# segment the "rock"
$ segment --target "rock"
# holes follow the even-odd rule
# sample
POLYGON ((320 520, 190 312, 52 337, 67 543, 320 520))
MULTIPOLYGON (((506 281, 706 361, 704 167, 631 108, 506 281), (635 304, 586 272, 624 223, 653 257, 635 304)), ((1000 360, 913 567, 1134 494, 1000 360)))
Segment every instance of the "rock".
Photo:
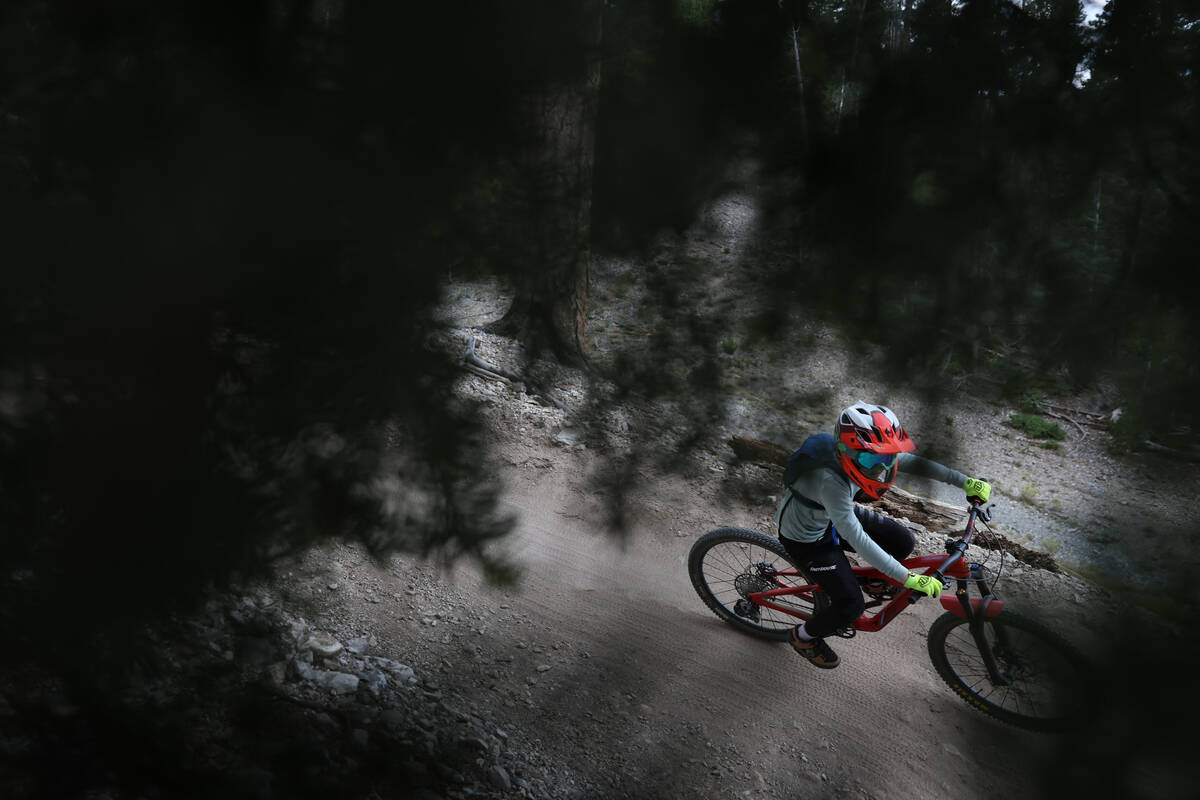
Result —
POLYGON ((313 676, 310 680, 320 686, 329 690, 334 694, 350 694, 356 692, 361 681, 356 675, 340 672, 318 670, 312 670, 313 676))
POLYGON ((287 662, 280 661, 269 665, 267 668, 267 675, 272 684, 276 686, 282 685, 286 679, 287 671, 287 662))
POLYGON ((464 776, 460 772, 449 765, 436 761, 433 765, 434 771, 444 780, 454 783, 461 784, 465 782, 464 776))
POLYGON ((317 655, 328 658, 337 655, 343 648, 342 644, 330 634, 322 631, 312 633, 301 645, 301 650, 307 650, 317 655))
POLYGON ((496 764, 491 767, 487 774, 489 783, 495 788, 501 791, 507 792, 511 790, 512 786, 512 781, 507 771, 500 764, 496 764))
POLYGON ((409 717, 404 711, 394 708, 390 708, 383 711, 378 718, 381 725, 397 730, 403 730, 407 725, 409 717))
POLYGON ((256 637, 240 637, 235 641, 238 660, 252 666, 262 666, 274 662, 278 656, 274 644, 266 639, 256 637))
POLYGON ((371 660, 374 664, 392 675, 398 683, 406 685, 413 684, 417 682, 413 669, 408 666, 390 659, 379 657, 373 657, 371 660))
POLYGON ((573 447, 581 442, 582 432, 574 429, 565 428, 553 438, 553 443, 566 447, 573 447))
POLYGON ((358 676, 365 688, 375 697, 379 697, 387 687, 387 679, 383 672, 377 669, 370 667, 359 672, 358 676))
POLYGON ((456 741, 456 745, 459 750, 466 754, 485 753, 489 751, 488 744, 476 736, 460 736, 456 741))
POLYGON ((319 671, 312 667, 311 662, 301 658, 297 658, 290 662, 295 675, 302 680, 310 681, 314 680, 314 676, 319 671))
POLYGON ((375 644, 374 637, 367 635, 363 635, 349 640, 345 643, 345 647, 348 651, 357 655, 363 655, 369 647, 375 644))
POLYGON ((309 634, 309 630, 307 624, 303 619, 289 621, 289 629, 292 640, 297 645, 306 640, 309 634))

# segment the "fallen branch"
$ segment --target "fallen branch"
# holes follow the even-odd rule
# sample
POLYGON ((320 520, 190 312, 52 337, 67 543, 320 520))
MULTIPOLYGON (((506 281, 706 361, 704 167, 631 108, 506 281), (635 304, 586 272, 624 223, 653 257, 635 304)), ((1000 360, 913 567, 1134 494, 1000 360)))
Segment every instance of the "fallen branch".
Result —
POLYGON ((500 368, 490 364, 477 356, 475 352, 475 348, 477 340, 472 336, 467 336, 467 349, 463 356, 463 360, 466 365, 473 366, 492 374, 503 378, 510 382, 521 382, 521 377, 505 371, 500 368))
POLYGON ((1046 408, 1074 414, 1080 416, 1094 419, 1096 424, 1104 424, 1104 421, 1108 419, 1110 415, 1099 412, 1095 412, 1072 408, 1045 402, 1041 402, 1040 405, 1046 408))
POLYGON ((544 399, 563 412, 569 413, 569 408, 557 400, 545 389, 520 376, 506 371, 485 361, 475 353, 476 341, 475 337, 468 334, 464 337, 466 341, 466 349, 462 358, 464 368, 473 373, 486 379, 502 382, 508 385, 520 385, 526 388, 527 393, 544 399))
POLYGON ((1183 450, 1166 446, 1149 440, 1145 440, 1141 443, 1147 450, 1172 458, 1193 463, 1200 462, 1200 453, 1193 448, 1189 450, 1183 450))
POLYGON ((491 371, 468 362, 463 364, 466 370, 483 378, 499 382, 508 385, 512 385, 513 381, 503 375, 491 371))
POLYGON ((1077 427, 1082 435, 1086 436, 1082 424, 1085 424, 1104 430, 1108 429, 1108 416, 1099 413, 1080 410, 1043 402, 1034 403, 1040 412, 1047 416, 1068 421, 1077 427), (1069 413, 1075 416, 1065 416, 1057 412, 1069 413), (1078 420, 1076 416, 1084 418, 1082 423, 1078 420))
POLYGON ((1051 555, 1032 550, 994 531, 990 531, 985 535, 975 538, 973 544, 987 550, 1000 551, 1030 566, 1061 575, 1062 569, 1051 555))
MULTIPOLYGON (((893 486, 881 499, 869 504, 892 517, 919 525, 934 533, 959 532, 965 521, 965 508, 919 496, 893 486)), ((791 451, 779 444, 749 437, 730 437, 729 444, 740 459, 752 462, 774 471, 781 471, 791 451)), ((1026 564, 1055 573, 1061 573, 1061 568, 1050 555, 1031 550, 994 531, 989 531, 987 535, 976 538, 975 543, 986 549, 1003 551, 1026 564)))
MULTIPOLYGON (((946 530, 961 524, 965 513, 964 509, 909 493, 894 486, 879 500, 870 504, 894 517, 901 517, 933 531, 946 530)), ((781 471, 792 451, 776 443, 750 437, 734 436, 729 439, 729 444, 739 459, 751 462, 775 471, 781 471)))
POLYGON ((1042 412, 1045 416, 1069 422, 1074 425, 1079 431, 1082 437, 1086 438, 1086 433, 1083 428, 1075 419, 1043 409, 1042 412))
POLYGON ((781 445, 768 441, 748 437, 734 436, 730 438, 729 443, 735 454, 740 459, 770 466, 784 467, 791 451, 781 445))

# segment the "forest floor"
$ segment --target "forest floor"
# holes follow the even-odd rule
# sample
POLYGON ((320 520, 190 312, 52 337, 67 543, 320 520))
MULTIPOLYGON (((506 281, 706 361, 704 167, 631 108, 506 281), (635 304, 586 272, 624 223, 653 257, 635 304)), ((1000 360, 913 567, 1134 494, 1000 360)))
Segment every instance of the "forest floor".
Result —
MULTIPOLYGON (((593 268, 588 346, 597 371, 588 374, 534 358, 513 342, 478 329, 501 315, 509 298, 491 281, 448 282, 440 338, 455 353, 473 336, 480 358, 528 382, 499 382, 464 370, 457 388, 477 404, 488 435, 485 472, 502 483, 501 505, 515 528, 496 548, 522 571, 515 585, 489 585, 475 564, 396 556, 377 562, 355 545, 332 543, 281 565, 276 579, 214 600, 165 647, 168 669, 136 679, 124 703, 160 747, 114 752, 109 717, 85 717, 46 676, 4 672, 0 687, 0 755, 0 782, 5 796, 331 798, 707 798, 1109 796, 1156 799, 1195 796, 1187 776, 1195 739, 1171 720, 1195 718, 1189 683, 1196 638, 1185 623, 1198 607, 1195 582, 1173 583, 1198 564, 1186 499, 1200 476, 1200 465, 1149 454, 1113 454, 1104 427, 1063 422, 1068 438, 1055 451, 1003 424, 1018 408, 986 380, 951 375, 937 405, 910 387, 889 385, 834 330, 796 315, 788 342, 765 342, 751 331, 755 300, 741 291, 745 262, 773 256, 758 229, 755 174, 739 173, 691 231, 665 238, 643 259, 598 257, 593 268), (994 483, 995 525, 1009 540, 1053 557, 1064 571, 1045 571, 993 553, 986 560, 1009 607, 1039 618, 1095 658, 1105 684, 1088 729, 1065 737, 1025 732, 996 722, 960 700, 936 675, 926 652, 925 633, 942 608, 920 601, 881 632, 831 642, 843 660, 836 670, 816 670, 786 647, 741 635, 710 613, 691 588, 686 564, 689 547, 704 532, 728 524, 772 533, 780 473, 735 457, 728 438, 748 435, 793 448, 810 433, 829 430, 836 411, 857 400, 895 408, 925 455, 994 483), (683 387, 652 398, 618 394, 597 375, 652 365, 683 374, 698 362, 693 343, 676 334, 689 326, 716 333, 719 373, 715 406, 683 387), (667 304, 655 277, 675 270, 695 278, 667 304), (45 751, 36 776, 6 765, 45 751), (28 719, 59 719, 39 740, 28 732, 28 719), (132 764, 133 786, 118 773, 118 758, 132 764), (193 778, 229 788, 203 794, 193 778)), ((1103 387, 1044 400, 1103 418, 1116 408, 1117 396, 1103 387)), ((900 480, 901 489, 962 507, 961 488, 900 480)), ((913 525, 920 552, 941 552, 946 531, 913 525)))
MULTIPOLYGON (((1046 622, 1103 662, 1112 661, 1114 631, 1137 631, 1167 651, 1186 640, 1172 621, 1195 609, 1196 596, 1167 592, 1167 577, 1195 567, 1198 551, 1180 534, 1193 526, 1179 499, 1200 479, 1200 466, 1145 454, 1113 454, 1105 430, 1063 420, 1068 438, 1054 451, 1002 424, 1017 408, 987 385, 958 379, 936 407, 904 386, 887 385, 866 371, 833 329, 795 319, 804 346, 755 342, 732 320, 749 319, 753 310, 740 308, 734 264, 754 255, 755 197, 751 172, 684 236, 667 238, 648 259, 659 268, 707 269, 703 298, 680 300, 704 324, 732 324, 722 351, 722 415, 685 451, 676 449, 686 432, 674 422, 685 401, 626 399, 594 409, 595 383, 581 372, 530 359, 515 343, 477 329, 500 315, 508 298, 490 281, 449 283, 445 313, 448 348, 473 335, 478 355, 503 370, 535 376, 526 387, 464 374, 459 388, 481 405, 516 529, 501 548, 524 573, 517 586, 491 587, 470 564, 442 565, 402 557, 377 565, 354 547, 336 545, 310 554, 280 582, 283 602, 310 610, 311 624, 343 639, 371 636, 373 653, 403 662, 485 726, 506 732, 506 780, 427 796, 630 797, 898 797, 932 793, 966 797, 1037 796, 1064 788, 1055 779, 1131 797, 1186 796, 1167 730, 1131 741, 1124 728, 1143 697, 1119 685, 1097 702, 1105 709, 1083 743, 1011 729, 967 706, 940 681, 926 655, 924 634, 941 608, 920 602, 881 633, 831 642, 843 659, 836 671, 815 670, 786 648, 739 635, 706 610, 688 583, 687 551, 698 535, 725 524, 771 532, 779 474, 735 458, 728 437, 743 434, 794 446, 810 433, 828 430, 836 411, 854 401, 883 402, 900 412, 923 453, 995 484, 996 525, 1007 538, 1054 557, 1065 571, 1054 574, 1007 558, 998 591, 1011 606, 1046 622), (615 460, 625 472, 619 507, 614 509, 610 471, 615 460), (672 469, 636 453, 679 454, 672 469), (617 511, 626 533, 615 537, 608 526, 617 511)), ((594 265, 589 329, 594 357, 641 346, 659 333, 645 278, 650 264, 600 257, 594 265)), ((1050 400, 1062 407, 1109 415, 1118 404, 1113 392, 1100 388, 1050 400)), ((962 489, 901 480, 898 485, 917 494, 961 506, 962 489)), ((944 536, 918 527, 919 550, 940 552, 944 536)), ((1130 667, 1121 662, 1110 676, 1125 685, 1130 667)))

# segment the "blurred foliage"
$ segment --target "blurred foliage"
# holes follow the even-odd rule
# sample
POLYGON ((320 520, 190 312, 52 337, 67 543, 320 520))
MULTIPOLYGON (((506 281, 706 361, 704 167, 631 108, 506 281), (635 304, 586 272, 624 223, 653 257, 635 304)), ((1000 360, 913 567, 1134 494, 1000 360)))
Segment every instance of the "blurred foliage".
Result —
MULTIPOLYGON (((525 249, 540 196, 522 166, 529 150, 529 98, 577 77, 587 14, 602 8, 604 33, 592 211, 595 238, 609 248, 644 248, 663 227, 683 229, 728 179, 727 167, 746 153, 765 160, 763 241, 787 241, 783 263, 748 249, 738 282, 765 301, 741 352, 762 338, 791 339, 794 311, 835 322, 893 377, 936 395, 952 377, 992 373, 1017 397, 1056 391, 1059 374, 1079 384, 1115 374, 1125 402, 1119 441, 1137 444, 1147 433, 1189 431, 1191 399, 1200 391, 1200 319, 1191 308, 1197 289, 1200 10, 1195 0, 1113 1, 1088 25, 1076 0, 884 0, 849 4, 827 0, 637 0, 599 4, 539 0, 401 4, 376 0, 10 0, 0 12, 0 565, 6 643, 44 644, 49 652, 87 652, 98 629, 136 641, 143 620, 194 600, 204 587, 269 568, 272 557, 332 537, 353 538, 380 554, 395 548, 473 556, 503 578, 508 566, 488 560, 485 545, 508 530, 474 409, 450 390, 457 370, 429 340, 443 277, 482 271, 515 278, 532 263, 525 249)), ((696 270, 683 258, 644 267, 659 329, 643 350, 616 355, 615 386, 599 402, 647 392, 678 401, 672 448, 655 456, 669 467, 721 419, 720 340, 733 326, 703 323, 693 311, 707 296, 696 270)))
MULTIPOLYGON (((770 235, 791 238, 782 266, 743 260, 744 288, 765 300, 752 337, 783 337, 796 309, 837 323, 893 376, 937 393, 948 381, 988 372, 1016 398, 1115 373, 1124 392, 1127 439, 1188 424, 1186 399, 1200 388, 1192 260, 1197 244, 1196 8, 1167 0, 1142 13, 1116 1, 1090 26, 1071 0, 835 4, 818 0, 565 4, 542 0, 478 3, 467 16, 431 3, 405 8, 373 1, 59 3, 19 0, 0 19, 5 56, 0 73, 0 212, 5 226, 0 328, 0 508, 12 537, 1 566, 32 566, 69 608, 72 592, 103 594, 95 617, 138 607, 134 590, 99 592, 100 575, 156 552, 158 590, 172 595, 326 536, 353 536, 381 552, 395 546, 476 554, 506 526, 490 509, 485 453, 469 407, 448 392, 454 369, 427 340, 441 278, 452 273, 518 274, 532 263, 523 250, 539 197, 521 169, 530 140, 527 100, 548 86, 577 79, 580 20, 602 8, 604 70, 596 135, 593 231, 609 247, 644 247, 663 226, 681 228, 724 182, 728 165, 749 151, 767 160, 770 235)), ((684 398, 684 444, 717 418, 722 325, 703 327, 690 310, 705 292, 685 263, 647 265, 646 285, 662 329, 642 355, 618 355, 616 400, 632 391, 684 398)))
MULTIPOLYGON (((14 540, 5 562, 71 568, 138 563, 149 546, 201 583, 231 565, 253 570, 263 556, 329 535, 358 537, 377 548, 441 546, 476 554, 505 525, 475 511, 489 506, 470 409, 447 393, 453 369, 425 339, 445 274, 518 274, 531 263, 522 249, 538 197, 520 168, 529 140, 528 97, 577 75, 580 20, 589 4, 482 2, 465 15, 431 3, 405 8, 373 1, 60 3, 18 0, 0 18, 5 57, 0 72, 0 211, 5 224, 0 352, 2 510, 14 540), (416 497, 402 517, 396 517, 394 496, 416 497)), ((743 261, 746 291, 761 290, 766 305, 753 335, 778 338, 795 309, 837 322, 893 375, 937 393, 948 377, 991 372, 1017 395, 1056 390, 1044 375, 1084 383, 1107 371, 1120 379, 1129 430, 1178 430, 1200 381, 1194 295, 1198 172, 1195 3, 1164 0, 1143 13, 1116 1, 1090 26, 1073 0, 864 3, 650 0, 603 4, 603 65, 593 203, 595 237, 612 247, 643 247, 660 228, 689 225, 703 200, 721 188, 729 163, 748 151, 767 159, 773 202, 765 220, 792 242, 782 267, 743 261)), ((688 304, 703 296, 683 264, 646 267, 664 331, 618 390, 687 395, 697 431, 719 412, 706 396, 719 374, 720 335, 697 325, 688 304), (698 355, 687 374, 657 368, 693 345, 698 355)), ((166 569, 155 573, 165 588, 186 586, 166 569)))
MULTIPOLYGON (((1077 386, 1105 371, 1116 375, 1140 426, 1167 429, 1187 416, 1187 398, 1198 389, 1195 315, 1188 312, 1197 272, 1183 268, 1197 250, 1197 138, 1196 78, 1192 69, 1200 35, 1195 4, 1162 2, 1143 15, 1129 3, 1113 2, 1092 26, 1084 25, 1076 2, 1007 3, 977 1, 961 3, 867 4, 853 36, 858 60, 841 60, 834 79, 854 88, 855 106, 808 121, 826 128, 818 149, 796 163, 794 146, 781 148, 781 162, 804 172, 803 198, 780 198, 804 209, 804 224, 794 229, 796 249, 815 249, 815 256, 781 276, 857 339, 882 343, 892 372, 938 387, 941 365, 952 364, 969 373, 989 368, 988 349, 1023 352, 1033 360, 1014 371, 1027 382, 1062 367, 1077 386), (840 281, 821 279, 836 263, 840 281)), ((836 24, 859 8, 825 12, 836 24)), ((810 17, 818 4, 797 3, 810 17)))
POLYGON ((498 577, 510 573, 486 555, 486 544, 510 527, 495 506, 495 487, 473 409, 449 390, 458 371, 429 339, 442 278, 455 263, 505 270, 520 234, 521 184, 513 166, 523 138, 522 98, 570 69, 569 11, 554 3, 478 4, 469 16, 430 4, 406 9, 384 2, 198 2, 49 3, 24 0, 7 6, 0 21, 0 172, 0 209, 5 241, 0 299, 0 511, 5 537, 0 572, 34 574, 24 607, 7 618, 33 629, 100 629, 135 633, 133 624, 234 575, 255 575, 276 556, 331 536, 359 540, 378 553, 398 548, 474 556, 498 577))

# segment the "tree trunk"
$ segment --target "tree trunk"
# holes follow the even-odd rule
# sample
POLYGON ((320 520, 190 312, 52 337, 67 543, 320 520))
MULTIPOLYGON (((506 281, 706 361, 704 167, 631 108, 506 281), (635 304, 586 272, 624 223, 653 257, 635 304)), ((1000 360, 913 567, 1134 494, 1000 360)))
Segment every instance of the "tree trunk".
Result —
POLYGON ((814 146, 821 147, 827 136, 823 106, 827 83, 826 72, 828 68, 819 54, 822 48, 817 28, 814 24, 809 0, 787 0, 787 16, 792 27, 793 48, 800 99, 800 109, 804 155, 809 155, 814 146))
POLYGON ((533 218, 526 267, 519 272, 513 303, 501 319, 487 326, 488 330, 517 338, 534 352, 549 351, 562 362, 580 365, 586 363, 582 349, 590 258, 590 232, 595 125, 600 82, 599 49, 603 3, 599 0, 587 0, 580 39, 582 44, 578 69, 530 99, 529 112, 533 133, 524 166, 533 218))
POLYGON ((809 146, 809 138, 807 117, 805 89, 799 41, 799 25, 793 22, 792 29, 792 37, 793 53, 800 103, 799 102, 801 145, 802 152, 807 153, 809 146))

